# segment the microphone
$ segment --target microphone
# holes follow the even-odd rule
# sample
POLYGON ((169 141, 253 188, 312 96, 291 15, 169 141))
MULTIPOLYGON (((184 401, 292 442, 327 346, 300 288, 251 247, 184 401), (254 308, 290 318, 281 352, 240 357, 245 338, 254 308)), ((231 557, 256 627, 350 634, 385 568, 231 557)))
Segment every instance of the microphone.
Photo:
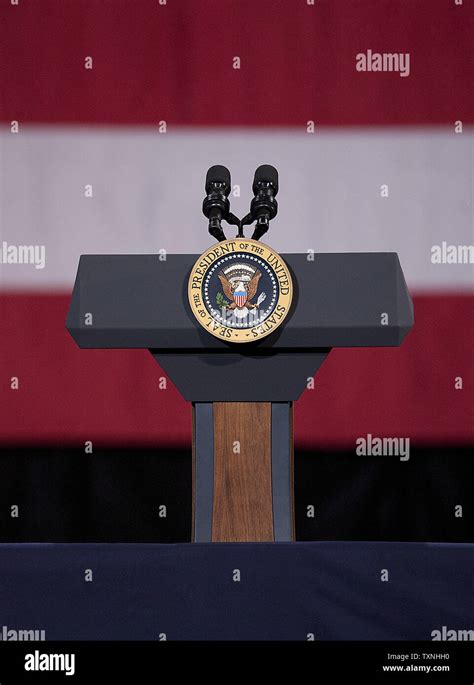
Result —
POLYGON ((270 165, 261 165, 256 169, 252 188, 254 193, 254 197, 251 202, 249 214, 241 221, 242 225, 249 224, 256 220, 256 226, 251 239, 259 240, 262 235, 268 231, 269 227, 269 221, 276 216, 278 209, 278 204, 275 198, 279 190, 278 175, 276 168, 270 165))
POLYGON ((214 165, 207 171, 205 186, 206 197, 204 199, 202 209, 204 214, 209 220, 209 232, 219 241, 227 240, 221 225, 222 220, 226 220, 230 224, 234 224, 240 227, 240 220, 230 212, 230 205, 228 197, 231 189, 231 178, 229 170, 225 167, 221 165, 214 165))

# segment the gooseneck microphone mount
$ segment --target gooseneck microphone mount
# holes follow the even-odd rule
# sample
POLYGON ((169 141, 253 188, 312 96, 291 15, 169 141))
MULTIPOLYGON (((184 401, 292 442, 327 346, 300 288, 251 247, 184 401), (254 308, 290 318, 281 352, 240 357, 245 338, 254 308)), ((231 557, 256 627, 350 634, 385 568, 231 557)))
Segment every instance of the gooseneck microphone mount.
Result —
POLYGON ((268 165, 261 165, 256 169, 252 188, 254 195, 250 205, 250 212, 241 220, 230 212, 229 196, 231 188, 231 179, 229 170, 221 165, 214 165, 207 171, 205 188, 206 196, 203 202, 203 212, 209 221, 209 233, 219 241, 227 240, 221 225, 223 220, 229 224, 238 226, 237 237, 244 238, 243 226, 257 222, 251 239, 258 240, 269 230, 269 221, 276 216, 278 209, 276 198, 278 191, 278 173, 274 166, 268 165))
POLYGON ((276 216, 278 209, 278 204, 275 198, 278 192, 278 173, 274 166, 268 165, 261 165, 256 169, 252 188, 254 195, 250 207, 250 212, 246 215, 242 221, 242 226, 251 224, 256 220, 256 225, 251 239, 258 240, 269 230, 269 221, 276 216))
POLYGON ((202 210, 204 214, 209 220, 209 233, 219 241, 227 240, 221 225, 222 219, 232 225, 236 225, 241 231, 241 222, 235 215, 230 212, 230 205, 228 197, 231 187, 231 179, 229 170, 225 167, 221 165, 213 165, 207 172, 205 185, 206 197, 204 198, 202 210))

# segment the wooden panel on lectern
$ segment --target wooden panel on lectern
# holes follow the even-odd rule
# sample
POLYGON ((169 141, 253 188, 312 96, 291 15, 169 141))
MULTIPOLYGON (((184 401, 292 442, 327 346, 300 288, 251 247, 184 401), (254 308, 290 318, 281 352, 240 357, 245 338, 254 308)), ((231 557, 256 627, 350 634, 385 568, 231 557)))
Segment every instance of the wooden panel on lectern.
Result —
POLYGON ((214 403, 214 499, 212 533, 212 541, 231 542, 273 541, 272 486, 271 457, 271 404, 266 402, 253 402, 238 403, 214 403), (236 452, 235 447, 237 440, 240 445, 240 452, 236 452))

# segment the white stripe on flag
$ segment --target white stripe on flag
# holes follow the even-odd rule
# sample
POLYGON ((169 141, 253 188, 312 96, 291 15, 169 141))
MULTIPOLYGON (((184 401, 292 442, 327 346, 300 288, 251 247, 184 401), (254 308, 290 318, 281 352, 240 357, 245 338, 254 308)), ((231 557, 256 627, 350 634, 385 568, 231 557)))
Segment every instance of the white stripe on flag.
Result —
MULTIPOLYGON (((38 270, 28 265, 0 264, 0 286, 4 288, 32 288, 71 287, 81 253, 151 253, 163 249, 171 253, 200 253, 212 243, 201 209, 206 169, 218 162, 230 167, 235 196, 231 208, 238 216, 248 213, 254 169, 262 163, 274 164, 280 173, 279 213, 265 239, 280 252, 398 251, 410 287, 418 290, 468 288, 472 283, 472 264, 431 264, 432 246, 446 244, 465 245, 472 243, 472 176, 471 155, 472 130, 459 134, 443 129, 326 129, 312 135, 291 130, 235 129, 226 130, 186 129, 160 134, 147 128, 24 127, 15 135, 3 126, 0 137, 3 174, 0 186, 0 239, 8 244, 45 245, 46 267, 38 270)), ((235 236, 235 228, 226 228, 228 236, 235 236)))

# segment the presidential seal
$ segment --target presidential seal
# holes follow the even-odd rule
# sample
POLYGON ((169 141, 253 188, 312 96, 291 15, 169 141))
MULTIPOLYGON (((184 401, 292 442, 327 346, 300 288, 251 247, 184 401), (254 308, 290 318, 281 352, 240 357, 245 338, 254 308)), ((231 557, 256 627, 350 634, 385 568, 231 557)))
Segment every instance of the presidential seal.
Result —
POLYGON ((188 294, 191 310, 201 326, 213 335, 228 342, 243 343, 255 341, 268 335, 274 331, 281 325, 288 313, 292 300, 292 280, 286 263, 276 252, 266 245, 256 240, 241 238, 236 238, 217 243, 200 256, 192 268, 188 284, 188 294))

